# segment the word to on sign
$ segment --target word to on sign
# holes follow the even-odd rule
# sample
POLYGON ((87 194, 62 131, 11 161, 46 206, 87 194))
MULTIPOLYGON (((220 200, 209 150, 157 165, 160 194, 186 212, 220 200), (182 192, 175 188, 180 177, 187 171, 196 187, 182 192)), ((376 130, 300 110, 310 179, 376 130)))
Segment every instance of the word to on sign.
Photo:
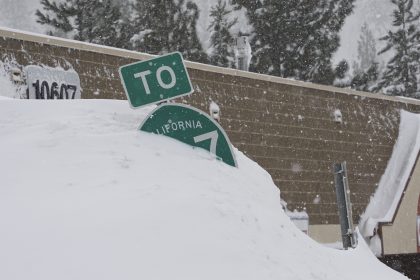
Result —
POLYGON ((194 91, 186 68, 182 56, 179 52, 176 52, 148 60, 134 63, 120 67, 119 72, 124 89, 131 106, 136 108, 190 94, 194 91))

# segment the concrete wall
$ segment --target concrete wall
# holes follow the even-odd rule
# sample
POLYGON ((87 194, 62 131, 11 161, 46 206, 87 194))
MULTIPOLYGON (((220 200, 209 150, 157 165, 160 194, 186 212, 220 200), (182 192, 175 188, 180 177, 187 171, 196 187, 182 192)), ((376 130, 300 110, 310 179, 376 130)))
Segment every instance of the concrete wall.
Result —
MULTIPOLYGON (((338 218, 331 167, 334 162, 347 161, 352 202, 354 207, 355 223, 364 210, 384 171, 398 133, 399 110, 403 109, 416 112, 420 111, 419 102, 300 82, 285 79, 187 62, 195 93, 181 101, 207 111, 212 99, 221 107, 221 123, 227 132, 233 144, 269 171, 291 210, 304 209, 309 213, 311 226, 318 232, 323 228, 337 228, 338 218), (340 110, 343 117, 343 123, 336 123, 333 117, 335 110, 340 110)), ((122 65, 151 57, 144 54, 49 37, 24 34, 9 30, 0 30, 0 60, 22 68, 27 65, 45 65, 53 67, 72 68, 78 72, 83 90, 82 98, 104 98, 121 99, 125 98, 118 74, 118 67, 122 65)))

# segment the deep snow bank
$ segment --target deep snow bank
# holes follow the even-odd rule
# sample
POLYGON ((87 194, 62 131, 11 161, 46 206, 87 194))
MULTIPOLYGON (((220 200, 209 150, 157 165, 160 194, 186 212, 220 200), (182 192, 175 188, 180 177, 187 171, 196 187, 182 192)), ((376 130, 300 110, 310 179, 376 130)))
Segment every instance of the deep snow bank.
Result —
POLYGON ((149 109, 138 111, 131 110, 125 101, 78 100, 66 101, 47 101, 0 99, 0 279, 73 279, 230 279, 252 280, 259 279, 320 279, 324 280, 351 279, 407 279, 379 263, 363 243, 355 250, 341 251, 323 247, 296 229, 281 209, 279 194, 268 173, 237 151, 238 170, 216 160, 205 151, 197 150, 168 138, 135 131, 149 109))

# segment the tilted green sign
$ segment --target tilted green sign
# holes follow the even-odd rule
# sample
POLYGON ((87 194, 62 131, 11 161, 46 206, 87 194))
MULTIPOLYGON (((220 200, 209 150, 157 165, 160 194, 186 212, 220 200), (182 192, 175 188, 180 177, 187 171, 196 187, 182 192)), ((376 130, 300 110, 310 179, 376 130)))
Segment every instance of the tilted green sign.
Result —
POLYGON ((209 116, 205 113, 197 109, 187 105, 168 103, 160 106, 149 114, 149 115, 139 128, 142 131, 163 135, 173 138, 192 146, 202 148, 207 150, 229 165, 236 167, 237 165, 235 157, 231 147, 231 144, 225 132, 221 126, 209 116))
POLYGON ((128 99, 132 107, 135 108, 171 99, 189 94, 193 92, 193 88, 181 55, 179 52, 176 52, 145 61, 138 62, 120 67, 119 71, 123 86, 125 90, 128 99))

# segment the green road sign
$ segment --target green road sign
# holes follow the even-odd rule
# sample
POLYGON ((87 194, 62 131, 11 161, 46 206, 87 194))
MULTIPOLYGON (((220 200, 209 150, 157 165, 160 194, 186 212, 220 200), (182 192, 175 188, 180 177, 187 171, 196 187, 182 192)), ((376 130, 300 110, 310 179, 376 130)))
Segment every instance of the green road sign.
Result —
POLYGON ((231 144, 225 132, 221 126, 209 116, 205 113, 197 109, 190 106, 179 104, 174 104, 168 103, 160 106, 150 113, 149 115, 141 125, 139 130, 167 136, 178 140, 194 147, 199 147, 207 150, 216 156, 224 162, 232 166, 237 167, 236 159, 232 150, 231 144))
POLYGON ((126 94, 131 106, 135 108, 163 101, 190 94, 194 91, 180 52, 176 52, 145 61, 138 62, 120 67, 119 71, 121 80, 126 94))

